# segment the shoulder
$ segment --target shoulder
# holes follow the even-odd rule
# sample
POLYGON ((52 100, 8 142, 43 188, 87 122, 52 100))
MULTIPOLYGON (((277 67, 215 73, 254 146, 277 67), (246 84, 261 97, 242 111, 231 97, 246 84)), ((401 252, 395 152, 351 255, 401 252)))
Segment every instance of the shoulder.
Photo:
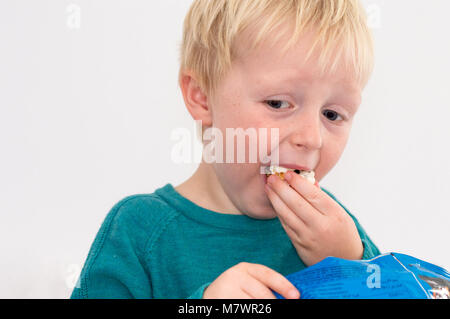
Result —
POLYGON ((127 225, 139 226, 139 228, 144 228, 148 231, 158 227, 163 223, 179 214, 177 211, 159 196, 155 193, 150 194, 140 194, 128 195, 117 202, 111 209, 106 219, 110 219, 114 221, 115 224, 122 225, 122 224, 127 225))
POLYGON ((111 239, 127 240, 140 251, 145 250, 146 243, 158 235, 164 227, 180 214, 165 201, 155 193, 149 194, 136 194, 125 196, 114 204, 105 218, 100 229, 98 239, 100 242, 108 238, 111 239))
MULTIPOLYGON (((145 258, 148 253, 146 248, 149 243, 159 237, 166 227, 178 214, 175 210, 156 194, 142 194, 128 195, 117 201, 106 215, 90 249, 78 283, 73 292, 72 298, 88 298, 88 286, 90 296, 98 295, 108 296, 120 293, 124 296, 128 296, 131 289, 136 289, 143 286, 146 281, 145 273, 146 265, 145 258)), ((138 290, 133 292, 137 294, 143 292, 138 290)), ((146 292, 145 296, 151 294, 146 292)))
POLYGON ((168 217, 176 213, 176 211, 165 201, 155 193, 149 194, 139 194, 129 195, 116 202, 109 212, 108 216, 118 222, 136 222, 149 226, 157 224, 163 221, 168 217))

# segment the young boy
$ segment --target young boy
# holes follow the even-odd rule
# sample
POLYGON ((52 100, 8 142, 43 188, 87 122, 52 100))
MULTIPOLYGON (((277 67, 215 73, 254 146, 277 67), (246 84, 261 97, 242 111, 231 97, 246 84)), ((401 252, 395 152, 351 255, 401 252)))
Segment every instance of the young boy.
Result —
MULTIPOLYGON (((300 298, 299 292, 284 276, 315 264, 329 255, 349 259, 368 259, 381 254, 356 219, 330 192, 292 172, 285 173, 285 179, 261 174, 261 168, 275 163, 203 162, 192 177, 177 187, 168 184, 152 193, 127 196, 112 208, 102 225, 91 248, 72 298, 274 298, 273 290, 288 298, 300 298)), ((278 143, 269 152, 277 152, 280 160, 274 164, 291 169, 314 171, 316 180, 320 181, 338 161, 348 140, 353 118, 361 102, 361 93, 367 82, 373 67, 373 52, 371 35, 366 23, 364 10, 358 0, 195 0, 184 23, 179 82, 187 109, 195 120, 202 121, 203 130, 214 127, 225 134, 226 128, 279 128, 278 143)), ((224 146, 231 141, 224 139, 224 146)))

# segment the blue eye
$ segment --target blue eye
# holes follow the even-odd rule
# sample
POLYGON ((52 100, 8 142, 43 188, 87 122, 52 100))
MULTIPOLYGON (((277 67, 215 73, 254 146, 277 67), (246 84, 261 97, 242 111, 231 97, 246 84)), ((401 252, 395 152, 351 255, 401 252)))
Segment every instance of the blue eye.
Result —
POLYGON ((264 102, 272 108, 277 109, 282 109, 287 108, 291 105, 286 101, 276 100, 268 100, 264 102))
POLYGON ((342 118, 337 112, 330 110, 325 110, 323 113, 324 116, 325 114, 325 117, 331 121, 336 121, 337 116, 338 117, 341 117, 342 120, 342 118))

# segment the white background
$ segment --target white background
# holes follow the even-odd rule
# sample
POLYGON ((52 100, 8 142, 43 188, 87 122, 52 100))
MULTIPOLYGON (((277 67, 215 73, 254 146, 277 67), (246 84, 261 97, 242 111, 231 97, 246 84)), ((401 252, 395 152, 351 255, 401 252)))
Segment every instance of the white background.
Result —
MULTIPOLYGON (((1 0, 0 5, 0 243, 2 256, 0 260, 0 298, 68 298, 101 223, 111 207, 125 196, 138 193, 150 193, 169 182, 177 186, 195 171, 196 165, 174 165, 170 159, 173 142, 169 139, 173 130, 180 127, 191 128, 193 122, 185 108, 177 83, 178 55, 183 20, 191 0, 130 1, 92 0, 75 1, 49 0, 1 0)), ((321 183, 354 213, 381 250, 406 253, 450 269, 450 261, 448 233, 450 222, 448 203, 450 195, 449 177, 450 97, 449 83, 450 67, 449 21, 450 2, 446 0, 363 1, 369 13, 376 43, 376 65, 354 125, 348 146, 340 162, 321 183)))

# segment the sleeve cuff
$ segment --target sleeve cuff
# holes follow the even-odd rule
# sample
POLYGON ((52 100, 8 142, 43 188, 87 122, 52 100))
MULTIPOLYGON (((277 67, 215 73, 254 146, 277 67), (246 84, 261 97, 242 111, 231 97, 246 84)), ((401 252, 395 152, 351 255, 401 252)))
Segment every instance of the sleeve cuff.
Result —
POLYGON ((203 297, 204 290, 212 283, 206 283, 200 287, 190 296, 186 299, 202 299, 203 297))

